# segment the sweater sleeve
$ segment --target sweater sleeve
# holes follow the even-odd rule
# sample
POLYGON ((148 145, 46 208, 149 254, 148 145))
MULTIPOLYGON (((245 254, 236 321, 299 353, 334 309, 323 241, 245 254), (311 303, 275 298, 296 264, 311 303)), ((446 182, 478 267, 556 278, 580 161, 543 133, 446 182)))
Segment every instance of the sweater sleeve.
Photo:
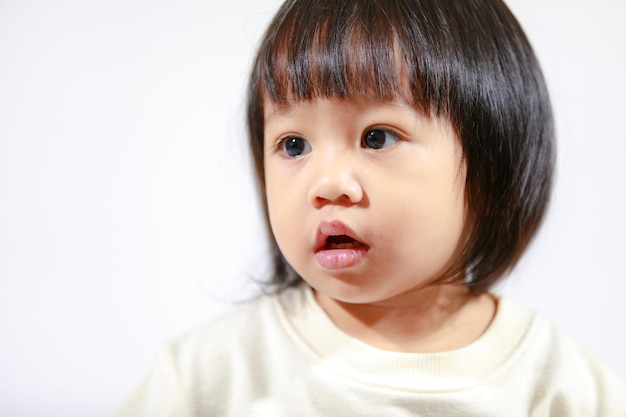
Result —
POLYGON ((583 353, 589 365, 589 369, 596 388, 596 400, 597 408, 594 415, 605 417, 622 417, 626 416, 626 382, 585 350, 583 353))
MULTIPOLYGON (((538 388, 537 395, 533 396, 534 408, 537 412, 531 415, 558 417, 626 417, 626 382, 603 364, 593 355, 567 334, 551 326, 552 335, 543 346, 544 353, 541 359, 535 361, 538 373, 537 384, 538 388)), ((533 338, 534 346, 542 345, 541 338, 533 338)), ((549 330, 546 324, 545 329, 549 330)))

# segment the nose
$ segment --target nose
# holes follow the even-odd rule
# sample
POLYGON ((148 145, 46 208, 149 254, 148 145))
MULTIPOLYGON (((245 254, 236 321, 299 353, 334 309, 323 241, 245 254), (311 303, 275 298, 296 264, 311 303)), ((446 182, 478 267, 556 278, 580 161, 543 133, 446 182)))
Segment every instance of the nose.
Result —
POLYGON ((348 205, 359 204, 364 199, 364 192, 361 184, 356 174, 354 163, 340 163, 337 161, 330 161, 322 167, 320 167, 319 174, 311 187, 309 199, 315 207, 319 207, 328 204, 337 204, 348 205))

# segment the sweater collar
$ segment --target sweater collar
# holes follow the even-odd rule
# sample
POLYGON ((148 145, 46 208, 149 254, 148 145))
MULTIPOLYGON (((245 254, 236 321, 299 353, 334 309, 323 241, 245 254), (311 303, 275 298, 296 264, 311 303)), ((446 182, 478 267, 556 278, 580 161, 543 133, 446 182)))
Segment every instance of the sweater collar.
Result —
POLYGON ((318 304, 310 287, 303 283, 295 288, 281 292, 278 302, 278 314, 285 329, 296 343, 318 362, 332 371, 360 381, 396 389, 434 392, 467 389, 476 385, 503 366, 510 360, 532 327, 535 315, 505 297, 498 297, 498 309, 492 323, 479 339, 467 346, 453 351, 423 354, 387 351, 373 347, 349 336, 337 327, 318 304))

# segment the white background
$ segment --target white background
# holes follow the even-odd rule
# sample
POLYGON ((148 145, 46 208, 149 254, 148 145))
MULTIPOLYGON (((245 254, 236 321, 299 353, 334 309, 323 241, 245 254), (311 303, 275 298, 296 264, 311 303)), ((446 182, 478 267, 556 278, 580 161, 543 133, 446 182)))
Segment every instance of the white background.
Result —
MULTIPOLYGON (((279 0, 173 1, 36 1, 0 0, 0 415, 14 417, 109 416, 143 376, 161 345, 252 292, 252 280, 264 276, 264 239, 245 143, 242 100, 252 51, 279 0)), ((548 316, 626 378, 624 319, 626 311, 626 274, 624 270, 626 223, 626 127, 626 2, 619 0, 509 0, 534 44, 548 80, 557 117, 559 144, 557 185, 547 224, 520 266, 500 290, 548 316)))

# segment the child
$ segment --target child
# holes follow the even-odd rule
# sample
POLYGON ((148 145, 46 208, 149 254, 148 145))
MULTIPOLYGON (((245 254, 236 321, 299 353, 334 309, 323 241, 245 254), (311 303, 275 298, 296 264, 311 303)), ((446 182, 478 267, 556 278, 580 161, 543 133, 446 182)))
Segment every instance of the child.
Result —
POLYGON ((519 25, 500 0, 287 0, 271 23, 260 47, 249 84, 248 117, 249 136, 274 252, 274 294, 244 305, 182 338, 163 352, 154 370, 124 408, 121 416, 508 416, 626 416, 626 384, 548 322, 507 299, 491 295, 488 290, 516 264, 541 223, 549 198, 554 159, 552 115, 547 92, 538 63, 519 25))

